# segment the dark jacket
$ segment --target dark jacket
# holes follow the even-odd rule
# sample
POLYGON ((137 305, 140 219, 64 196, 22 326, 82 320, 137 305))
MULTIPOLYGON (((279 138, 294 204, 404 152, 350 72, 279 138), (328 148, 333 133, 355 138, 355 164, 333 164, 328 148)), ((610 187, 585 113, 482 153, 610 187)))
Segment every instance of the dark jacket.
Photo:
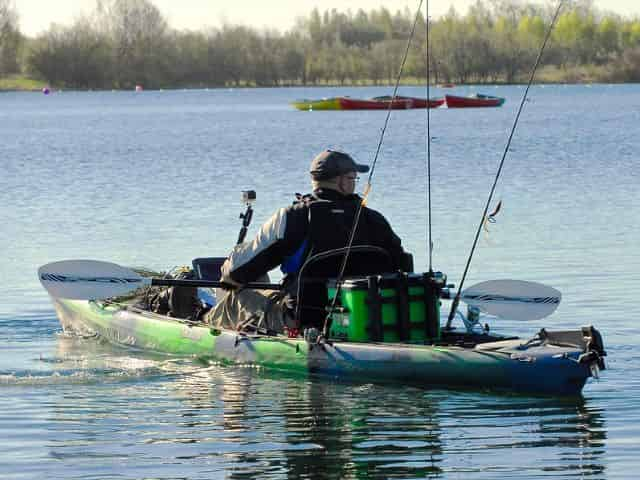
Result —
MULTIPOLYGON (((244 243, 235 247, 223 268, 223 279, 230 279, 241 284, 253 281, 285 262, 288 268, 287 275, 295 274, 301 263, 311 255, 333 249, 347 246, 355 215, 361 199, 357 194, 345 196, 336 191, 328 189, 319 189, 288 207, 278 210, 262 227, 253 241, 244 243)), ((399 237, 394 233, 386 219, 378 211, 363 207, 353 245, 371 245, 383 248, 390 254, 397 269, 402 267, 404 254, 399 237)))

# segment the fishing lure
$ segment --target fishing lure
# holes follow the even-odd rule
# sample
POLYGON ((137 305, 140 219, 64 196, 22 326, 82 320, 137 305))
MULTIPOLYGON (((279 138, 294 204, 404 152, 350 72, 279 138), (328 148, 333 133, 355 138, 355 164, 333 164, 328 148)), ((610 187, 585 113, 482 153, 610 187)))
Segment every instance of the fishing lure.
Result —
POLYGON ((496 218, 495 218, 500 211, 502 206, 502 200, 500 200, 497 204, 494 210, 485 217, 485 221, 483 223, 484 230, 489 234, 488 223, 496 223, 496 218))

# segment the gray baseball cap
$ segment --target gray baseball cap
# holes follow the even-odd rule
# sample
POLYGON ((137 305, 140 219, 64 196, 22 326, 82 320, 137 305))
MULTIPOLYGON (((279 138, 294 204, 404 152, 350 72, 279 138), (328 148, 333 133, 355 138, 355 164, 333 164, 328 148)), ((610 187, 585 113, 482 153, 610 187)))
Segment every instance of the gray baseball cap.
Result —
POLYGON ((331 150, 325 150, 319 154, 312 160, 310 168, 310 173, 314 180, 327 180, 349 172, 354 172, 365 173, 369 171, 369 166, 356 163, 347 153, 331 150))

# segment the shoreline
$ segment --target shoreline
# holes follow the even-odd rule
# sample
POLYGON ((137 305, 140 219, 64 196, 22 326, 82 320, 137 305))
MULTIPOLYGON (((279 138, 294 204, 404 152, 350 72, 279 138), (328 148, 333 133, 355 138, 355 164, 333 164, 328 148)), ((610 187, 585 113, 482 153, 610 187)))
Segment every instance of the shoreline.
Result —
MULTIPOLYGON (((263 86, 250 85, 206 86, 171 87, 151 88, 140 90, 134 88, 118 89, 61 88, 44 85, 40 87, 32 88, 0 88, 0 93, 43 93, 43 88, 49 88, 51 94, 65 92, 132 92, 137 93, 165 91, 210 90, 259 89, 310 88, 349 88, 366 87, 393 88, 394 84, 346 84, 322 84, 263 86)), ((526 82, 501 83, 472 83, 440 84, 431 84, 430 88, 452 89, 464 87, 483 87, 492 88, 506 86, 526 85, 526 82)), ((560 81, 549 81, 541 80, 531 85, 628 85, 638 84, 636 82, 582 81, 578 82, 560 81)), ((412 83, 401 83, 400 87, 426 87, 426 84, 412 83)))

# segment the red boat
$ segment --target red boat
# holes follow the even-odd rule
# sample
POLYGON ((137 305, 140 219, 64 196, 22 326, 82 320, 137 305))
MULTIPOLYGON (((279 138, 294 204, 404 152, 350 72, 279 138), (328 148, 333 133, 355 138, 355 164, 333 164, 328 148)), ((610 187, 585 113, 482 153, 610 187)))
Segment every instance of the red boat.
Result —
POLYGON ((449 95, 445 95, 445 98, 448 108, 457 108, 480 107, 497 107, 502 106, 505 100, 504 98, 480 94, 476 94, 468 97, 464 97, 449 95))
POLYGON ((397 96, 393 98, 389 96, 377 97, 369 99, 356 99, 348 97, 339 97, 340 108, 343 110, 366 110, 370 109, 379 110, 387 110, 391 104, 391 109, 405 109, 428 108, 436 108, 444 104, 445 99, 430 99, 411 97, 405 97, 397 96))

